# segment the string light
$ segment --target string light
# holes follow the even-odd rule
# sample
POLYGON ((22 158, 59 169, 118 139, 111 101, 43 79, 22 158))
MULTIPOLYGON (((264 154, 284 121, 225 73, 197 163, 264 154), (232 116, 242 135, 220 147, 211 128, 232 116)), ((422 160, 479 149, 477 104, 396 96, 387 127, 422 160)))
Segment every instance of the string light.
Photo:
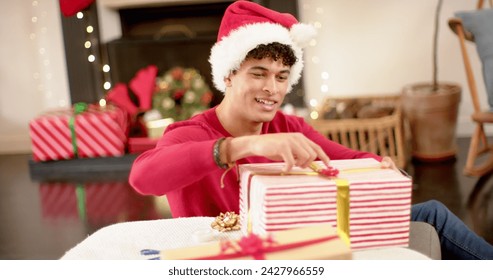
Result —
POLYGON ((329 78, 329 73, 324 71, 324 72, 321 73, 321 78, 324 80, 328 80, 329 78))
MULTIPOLYGON (((87 37, 83 44, 84 48, 88 50, 87 59, 89 63, 95 63, 96 61, 103 62, 104 58, 99 52, 97 48, 98 44, 98 38, 95 37, 94 32, 94 27, 90 23, 90 15, 91 17, 90 11, 82 11, 77 13, 77 19, 83 19, 82 23, 85 23, 85 29, 87 37)), ((95 66, 95 69, 101 69, 103 75, 102 88, 106 91, 110 90, 112 85, 109 77, 110 67, 108 64, 103 64, 101 67, 95 66)), ((100 100, 100 107, 105 105, 101 105, 101 101, 100 100)))

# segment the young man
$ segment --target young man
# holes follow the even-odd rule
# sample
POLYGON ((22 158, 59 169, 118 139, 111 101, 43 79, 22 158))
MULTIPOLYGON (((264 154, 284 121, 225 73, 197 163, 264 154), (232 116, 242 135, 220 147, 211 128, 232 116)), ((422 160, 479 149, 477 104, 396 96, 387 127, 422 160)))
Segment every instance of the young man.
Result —
MULTIPOLYGON (((256 163, 282 161, 286 163, 286 172, 294 166, 306 167, 313 161, 319 159, 328 165, 330 159, 374 158, 382 162, 385 166, 395 168, 391 160, 373 154, 351 150, 326 138, 317 132, 301 118, 284 114, 279 110, 285 96, 298 81, 303 67, 302 46, 315 35, 313 27, 298 22, 292 15, 279 13, 247 1, 236 1, 228 7, 221 23, 217 42, 211 50, 210 62, 215 86, 226 95, 218 106, 188 120, 170 125, 155 148, 140 155, 135 161, 130 174, 130 183, 141 194, 166 195, 174 217, 204 216, 215 216, 228 211, 239 212, 239 187, 235 168, 230 170, 224 177, 225 187, 220 186, 224 172, 233 164, 256 163)), ((493 258, 493 247, 469 230, 464 224, 440 203, 434 201, 412 206, 412 221, 425 221, 435 226, 441 239, 443 258, 470 258, 474 259, 493 258)))

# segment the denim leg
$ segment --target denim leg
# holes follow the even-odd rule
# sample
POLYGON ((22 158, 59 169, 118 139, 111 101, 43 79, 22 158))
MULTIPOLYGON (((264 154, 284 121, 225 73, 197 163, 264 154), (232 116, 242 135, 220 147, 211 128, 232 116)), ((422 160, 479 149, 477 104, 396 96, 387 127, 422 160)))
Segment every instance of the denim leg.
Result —
POLYGON ((493 246, 486 241, 471 230, 456 216, 441 203, 435 200, 431 200, 426 202, 413 205, 411 211, 411 220, 425 222, 434 226, 437 231, 440 240, 442 259, 457 259, 466 260, 489 259, 493 259, 493 246))

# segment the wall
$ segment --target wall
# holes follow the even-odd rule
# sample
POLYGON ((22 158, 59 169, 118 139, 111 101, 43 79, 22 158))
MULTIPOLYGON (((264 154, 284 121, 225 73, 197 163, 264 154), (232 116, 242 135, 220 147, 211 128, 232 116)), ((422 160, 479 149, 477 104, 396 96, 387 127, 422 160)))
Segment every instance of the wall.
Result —
MULTIPOLYGON (((434 17, 436 1, 424 0, 407 1, 403 0, 375 0, 371 1, 359 0, 346 1, 340 0, 303 0, 299 2, 301 18, 318 26, 318 37, 316 45, 308 48, 306 52, 305 83, 307 100, 314 99, 320 102, 324 99, 333 97, 399 93, 405 85, 418 82, 430 82, 432 78, 432 52, 434 17), (321 73, 326 73, 324 79, 321 73)), ((463 92, 460 106, 457 131, 457 135, 470 135, 474 128, 471 124, 470 115, 473 111, 457 37, 448 26, 447 21, 458 11, 475 9, 476 1, 444 0, 441 11, 439 37, 438 80, 453 82, 462 85, 463 92)), ((485 92, 480 70, 482 66, 476 55, 472 55, 471 61, 477 77, 479 93, 485 92)), ((475 54, 475 47, 469 43, 468 48, 475 54)), ((482 104, 487 104, 486 96, 481 96, 482 104)))
MULTIPOLYGON (((316 45, 308 48, 306 54, 305 83, 308 100, 313 99, 320 101, 327 97, 398 93, 405 84, 431 80, 432 74, 431 54, 434 13, 436 1, 424 0, 350 0, 299 0, 301 21, 316 23, 319 27, 319 35, 316 45), (323 72, 328 73, 328 80, 322 77, 323 72)), ((5 1, 0 14, 0 24, 6 28, 2 28, 0 46, 2 62, 0 66, 0 153, 27 153, 31 150, 27 122, 43 111, 66 106, 70 103, 69 98, 58 2, 50 0, 5 1), (37 22, 32 21, 33 16, 38 18, 37 22)), ((445 0, 441 15, 439 71, 439 80, 457 82, 464 86, 459 114, 458 135, 469 135, 472 129, 469 117, 472 108, 457 40, 446 24, 455 11, 474 9, 476 1, 445 0)), ((120 32, 116 23, 118 18, 116 13, 104 7, 97 0, 103 42, 117 38, 120 32)), ((480 63, 474 55, 472 59, 474 70, 480 75, 480 63)), ((478 76, 479 91, 484 93, 484 86, 478 76)), ((482 96, 483 104, 486 104, 486 97, 482 96)))
POLYGON ((37 115, 45 110, 63 107, 70 103, 64 57, 64 51, 62 39, 58 1, 46 0, 36 1, 4 1, 0 13, 0 23, 2 27, 0 31, 0 59, 1 63, 0 68, 0 153, 25 153, 30 151, 30 139, 28 133, 28 122, 37 115))

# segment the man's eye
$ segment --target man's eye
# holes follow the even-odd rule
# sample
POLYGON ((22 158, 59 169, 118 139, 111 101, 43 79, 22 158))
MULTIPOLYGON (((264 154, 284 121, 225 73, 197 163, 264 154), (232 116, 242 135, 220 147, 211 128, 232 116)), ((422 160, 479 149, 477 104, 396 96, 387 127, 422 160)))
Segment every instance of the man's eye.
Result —
POLYGON ((286 76, 278 76, 278 80, 283 81, 287 80, 289 78, 286 76))
POLYGON ((261 73, 253 73, 251 74, 255 77, 262 77, 265 76, 261 73))

